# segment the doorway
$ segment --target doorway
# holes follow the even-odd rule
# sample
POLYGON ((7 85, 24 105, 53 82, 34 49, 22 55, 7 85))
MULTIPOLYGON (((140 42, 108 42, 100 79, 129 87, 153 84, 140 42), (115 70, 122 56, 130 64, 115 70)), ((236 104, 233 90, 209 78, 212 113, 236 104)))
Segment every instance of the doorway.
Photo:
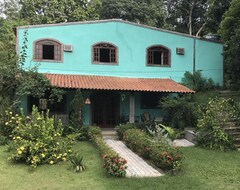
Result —
POLYGON ((112 128, 119 124, 120 114, 120 95, 114 92, 97 92, 91 95, 91 104, 92 124, 96 125, 103 128, 112 128))

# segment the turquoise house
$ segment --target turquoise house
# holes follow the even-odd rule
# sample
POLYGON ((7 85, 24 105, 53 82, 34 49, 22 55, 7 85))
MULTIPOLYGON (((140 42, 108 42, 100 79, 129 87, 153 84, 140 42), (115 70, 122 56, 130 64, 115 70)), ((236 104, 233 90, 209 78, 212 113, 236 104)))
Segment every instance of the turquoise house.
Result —
MULTIPOLYGON (((19 53, 23 42, 23 35, 26 30, 28 34, 27 51, 27 58, 24 67, 27 68, 38 65, 38 71, 45 74, 52 84, 58 87, 63 88, 66 92, 62 101, 55 106, 51 111, 59 115, 63 120, 67 120, 71 110, 70 103, 75 93, 76 89, 81 89, 86 103, 84 114, 85 114, 85 124, 88 125, 96 124, 102 127, 112 127, 121 122, 140 122, 142 114, 147 113, 153 118, 160 120, 163 116, 161 109, 158 105, 162 97, 170 93, 193 93, 193 91, 179 84, 181 81, 185 72, 188 71, 192 72, 200 70, 204 77, 211 77, 218 85, 223 85, 223 45, 222 43, 188 35, 147 26, 117 19, 106 20, 55 24, 22 26, 17 28, 17 50, 19 53)), ((26 111, 30 111, 32 105, 35 104, 39 105, 45 101, 37 100, 31 97, 25 97, 22 104, 26 111)))

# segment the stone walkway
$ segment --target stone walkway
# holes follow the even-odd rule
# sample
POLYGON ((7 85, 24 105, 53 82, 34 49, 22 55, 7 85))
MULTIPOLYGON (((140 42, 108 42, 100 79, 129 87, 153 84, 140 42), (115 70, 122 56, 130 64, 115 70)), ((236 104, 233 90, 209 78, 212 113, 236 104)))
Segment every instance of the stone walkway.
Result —
POLYGON ((133 152, 128 148, 126 146, 123 142, 111 139, 112 138, 105 138, 105 141, 107 145, 108 145, 114 150, 122 157, 128 161, 127 165, 128 165, 126 176, 129 177, 158 177, 163 175, 163 173, 161 173, 148 164, 141 158, 133 152))

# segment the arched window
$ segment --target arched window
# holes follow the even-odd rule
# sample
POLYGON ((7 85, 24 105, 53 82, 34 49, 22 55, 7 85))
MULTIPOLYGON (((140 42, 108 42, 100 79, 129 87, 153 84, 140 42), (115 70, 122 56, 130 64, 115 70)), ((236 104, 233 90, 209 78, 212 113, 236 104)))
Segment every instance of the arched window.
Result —
POLYGON ((161 46, 152 46, 147 49, 147 65, 150 66, 170 66, 170 50, 168 48, 161 46))
POLYGON ((118 51, 117 47, 115 45, 108 43, 99 43, 92 46, 92 62, 95 63, 100 63, 113 64, 117 64, 118 62, 118 56, 117 58, 118 51))
POLYGON ((39 61, 54 61, 61 62, 62 60, 62 45, 60 42, 50 39, 40 39, 42 40, 35 41, 34 44, 34 60, 39 61))

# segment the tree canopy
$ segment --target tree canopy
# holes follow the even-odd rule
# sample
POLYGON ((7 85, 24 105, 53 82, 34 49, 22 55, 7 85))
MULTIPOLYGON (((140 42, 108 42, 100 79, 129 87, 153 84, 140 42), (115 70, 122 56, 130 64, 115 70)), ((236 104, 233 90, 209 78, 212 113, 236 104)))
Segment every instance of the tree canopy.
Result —
POLYGON ((20 14, 21 18, 28 20, 30 24, 41 24, 52 23, 69 22, 78 21, 91 20, 95 20, 99 18, 98 9, 100 5, 100 1, 98 0, 90 0, 92 1, 84 0, 50 0, 46 1, 38 0, 20 0, 20 7, 21 5, 20 14))
POLYGON ((225 71, 225 82, 227 87, 235 89, 240 89, 240 74, 239 76, 240 68, 240 16, 240 0, 233 0, 229 9, 224 15, 224 18, 221 23, 220 34, 225 43, 225 63, 224 67, 225 71))
POLYGON ((102 5, 101 9, 100 14, 101 19, 122 18, 121 19, 152 26, 160 27, 164 27, 165 23, 165 14, 164 5, 162 0, 117 0, 119 1, 113 0, 102 0, 102 5))

